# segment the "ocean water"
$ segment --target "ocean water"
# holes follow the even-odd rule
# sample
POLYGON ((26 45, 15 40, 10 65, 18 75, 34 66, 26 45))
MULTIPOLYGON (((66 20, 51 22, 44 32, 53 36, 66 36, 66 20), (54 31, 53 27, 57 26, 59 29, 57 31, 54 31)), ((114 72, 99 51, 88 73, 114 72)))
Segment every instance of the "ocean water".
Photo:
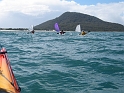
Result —
POLYGON ((8 57, 14 73, 19 85, 21 88, 21 93, 124 93, 124 32, 91 32, 84 36, 80 36, 75 32, 68 32, 64 35, 59 35, 54 32, 37 32, 34 34, 28 34, 24 31, 0 31, 0 44, 7 49, 8 53, 8 57))

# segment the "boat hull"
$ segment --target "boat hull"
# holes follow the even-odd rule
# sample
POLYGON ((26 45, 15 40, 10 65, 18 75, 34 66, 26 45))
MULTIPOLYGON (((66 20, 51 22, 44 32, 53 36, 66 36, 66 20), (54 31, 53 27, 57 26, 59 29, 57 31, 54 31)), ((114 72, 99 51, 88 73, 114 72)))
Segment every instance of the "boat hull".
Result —
POLYGON ((6 90, 7 92, 14 93, 20 93, 20 87, 18 85, 14 75, 12 69, 10 65, 10 63, 8 59, 6 50, 3 48, 2 50, 1 48, 0 55, 0 89, 6 90))

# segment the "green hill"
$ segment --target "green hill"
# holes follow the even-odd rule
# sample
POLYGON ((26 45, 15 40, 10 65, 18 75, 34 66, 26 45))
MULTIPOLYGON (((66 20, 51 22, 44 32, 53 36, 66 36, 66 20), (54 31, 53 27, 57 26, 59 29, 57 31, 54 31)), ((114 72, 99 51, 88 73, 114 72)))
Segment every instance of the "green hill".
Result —
POLYGON ((45 22, 34 27, 34 29, 41 30, 53 30, 54 28, 54 24, 57 22, 58 23, 61 30, 63 29, 65 31, 74 31, 76 27, 76 25, 80 24, 82 29, 84 30, 97 31, 124 31, 124 26, 120 24, 114 23, 106 22, 100 19, 93 16, 88 15, 80 13, 72 12, 66 12, 64 13, 60 16, 56 18, 45 22))

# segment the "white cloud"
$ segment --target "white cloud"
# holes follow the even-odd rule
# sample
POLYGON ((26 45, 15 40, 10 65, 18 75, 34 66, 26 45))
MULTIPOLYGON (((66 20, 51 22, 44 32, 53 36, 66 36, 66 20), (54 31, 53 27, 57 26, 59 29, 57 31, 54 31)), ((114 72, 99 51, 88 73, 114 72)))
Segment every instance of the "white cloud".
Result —
POLYGON ((38 0, 32 0, 28 1, 22 0, 3 0, 0 4, 0 6, 3 8, 0 8, 0 11, 2 11, 2 13, 13 12, 19 12, 25 14, 34 16, 32 15, 39 15, 41 13, 42 14, 47 11, 47 12, 50 11, 49 7, 47 5, 41 4, 37 4, 38 2, 38 0))
POLYGON ((78 7, 76 6, 71 9, 71 11, 77 11, 83 13, 84 13, 95 16, 105 21, 113 22, 123 24, 124 26, 124 2, 120 2, 118 3, 101 4, 99 3, 95 5, 82 5, 84 6, 79 5, 78 7))
POLYGON ((115 3, 103 4, 97 3, 99 4, 93 5, 81 5, 73 1, 59 0, 3 0, 1 1, 0 2, 0 25, 3 26, 7 27, 8 26, 13 26, 14 28, 14 25, 19 27, 20 26, 25 26, 23 27, 28 26, 32 24, 36 24, 35 25, 43 22, 57 17, 63 13, 67 11, 78 12, 87 14, 95 16, 105 21, 113 22, 123 24, 124 26, 124 2, 115 3), (19 22, 21 19, 21 23, 19 22), (18 23, 15 22, 19 21, 18 22, 18 23), (13 24, 13 25, 11 24, 12 22, 13 24))

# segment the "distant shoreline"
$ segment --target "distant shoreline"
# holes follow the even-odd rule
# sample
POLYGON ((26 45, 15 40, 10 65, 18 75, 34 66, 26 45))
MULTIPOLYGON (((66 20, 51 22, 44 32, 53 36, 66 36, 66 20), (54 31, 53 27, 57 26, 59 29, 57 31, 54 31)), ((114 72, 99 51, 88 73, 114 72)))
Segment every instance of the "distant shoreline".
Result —
MULTIPOLYGON (((21 30, 16 30, 18 29, 14 30, 15 29, 11 30, 0 30, 0 32, 5 31, 11 31, 9 32, 14 31, 19 31, 28 32, 30 30, 23 30, 25 29, 21 30)), ((34 30, 37 32, 55 32, 57 31, 50 30, 46 31, 48 30, 34 30)), ((124 31, 89 31, 92 32, 124 32, 124 31)), ((67 32, 76 32, 74 31, 64 31, 67 32)), ((86 30, 86 32, 87 32, 87 31, 86 30)))
POLYGON ((28 30, 28 28, 0 28, 0 30, 28 30))

